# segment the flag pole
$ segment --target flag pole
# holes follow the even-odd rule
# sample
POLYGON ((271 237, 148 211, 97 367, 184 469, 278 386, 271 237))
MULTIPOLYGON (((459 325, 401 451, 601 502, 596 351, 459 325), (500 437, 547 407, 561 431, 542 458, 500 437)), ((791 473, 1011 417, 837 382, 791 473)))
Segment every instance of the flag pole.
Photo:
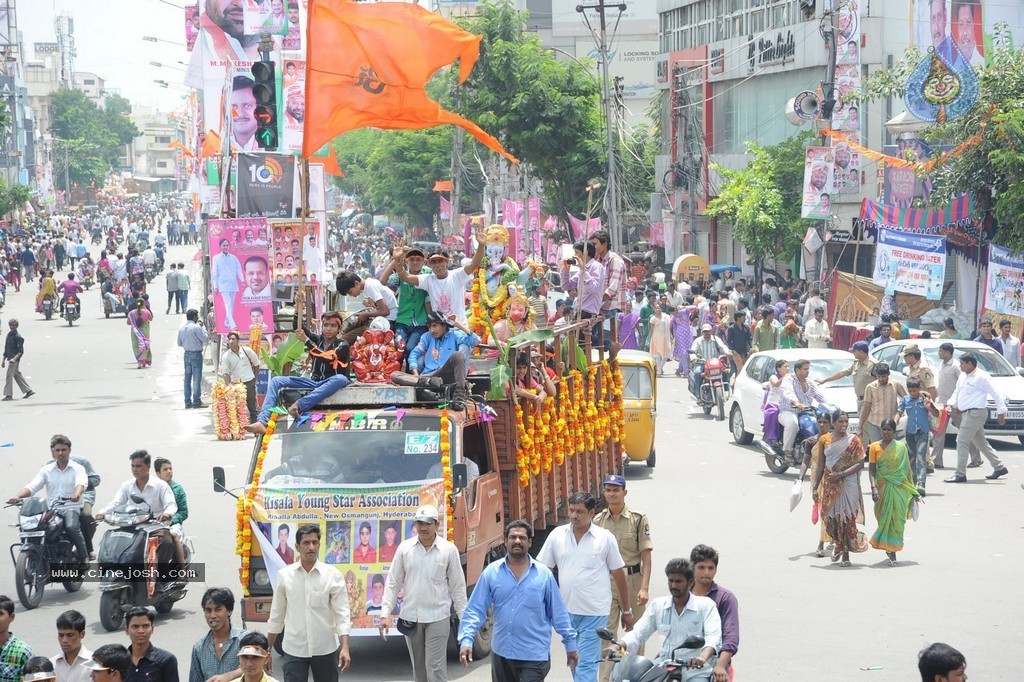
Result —
POLYGON ((591 182, 587 186, 587 190, 588 202, 583 231, 584 242, 583 249, 583 254, 584 262, 579 263, 580 270, 577 288, 579 297, 576 314, 576 319, 578 323, 582 317, 582 310, 585 285, 585 269, 587 257, 587 243, 590 237, 590 227, 591 213, 593 209, 592 199, 594 190, 600 187, 600 183, 591 182))

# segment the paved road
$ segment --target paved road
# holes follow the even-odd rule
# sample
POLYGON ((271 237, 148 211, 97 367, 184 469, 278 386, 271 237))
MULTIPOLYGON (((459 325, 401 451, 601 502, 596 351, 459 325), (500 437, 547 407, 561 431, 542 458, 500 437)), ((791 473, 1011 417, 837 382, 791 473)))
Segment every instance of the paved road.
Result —
MULTIPOLYGON (((931 641, 947 641, 965 652, 974 679, 1022 679, 1021 667, 1013 658, 1021 641, 1020 613, 1024 613, 1024 591, 1020 580, 1024 469, 1017 442, 999 441, 1012 475, 996 483, 978 480, 956 487, 933 480, 920 523, 910 525, 900 567, 889 568, 881 551, 853 556, 854 567, 842 569, 812 555, 818 530, 810 525, 808 500, 790 514, 786 498, 794 477, 770 475, 757 451, 732 444, 726 425, 694 412, 683 381, 670 376, 659 384, 658 468, 628 467, 629 502, 650 514, 655 545, 654 597, 668 592, 659 567, 699 543, 713 544, 721 553, 720 582, 737 593, 740 603, 742 642, 736 664, 741 680, 914 680, 917 651, 931 641)), ((59 431, 73 439, 73 452, 90 457, 104 478, 98 498, 102 505, 129 474, 127 455, 137 447, 173 459, 177 476, 189 494, 191 517, 187 527, 194 534, 200 560, 206 563, 207 580, 166 616, 158 616, 154 642, 178 655, 184 675, 191 644, 207 631, 197 602, 204 587, 226 585, 237 591, 238 559, 232 554, 234 502, 211 491, 210 466, 226 466, 230 482, 240 482, 253 442, 223 443, 213 439, 208 411, 183 410, 181 357, 173 337, 183 317, 163 315, 159 304, 153 327, 155 362, 152 370, 136 370, 124 318, 103 320, 96 291, 87 293, 82 324, 70 330, 58 321, 45 322, 32 312, 29 292, 10 294, 1 319, 19 316, 27 343, 23 368, 37 395, 0 406, 0 442, 14 445, 0 450, 3 499, 17 491, 48 458, 48 436, 59 431)), ((73 607, 87 615, 87 645, 126 641, 122 634, 103 632, 98 623, 98 594, 92 585, 75 594, 48 587, 42 607, 27 613, 19 606, 12 630, 47 656, 57 652, 53 623, 58 612, 73 607)), ((409 680, 409 669, 401 641, 359 640, 353 644, 354 664, 346 680, 409 680)), ((452 679, 483 682, 491 677, 486 660, 464 670, 453 664, 452 679)), ((0 556, 0 593, 14 596, 13 568, 0 556)), ((13 509, 3 511, 0 546, 15 542, 13 509)), ((569 680, 559 645, 554 646, 552 680, 569 680)), ((191 254, 183 246, 171 250, 174 260, 187 260, 191 254)), ((162 279, 153 282, 154 301, 163 301, 162 279)), ((868 497, 869 533, 874 526, 868 497)))

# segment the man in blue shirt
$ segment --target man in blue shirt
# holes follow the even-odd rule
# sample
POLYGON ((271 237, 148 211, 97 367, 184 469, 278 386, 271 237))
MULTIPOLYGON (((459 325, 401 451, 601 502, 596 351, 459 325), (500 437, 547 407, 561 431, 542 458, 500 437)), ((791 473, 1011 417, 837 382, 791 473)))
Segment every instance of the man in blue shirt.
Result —
POLYGON ((506 526, 504 535, 507 552, 504 560, 488 564, 475 586, 461 621, 458 636, 460 644, 460 660, 465 667, 472 659, 472 646, 475 635, 485 620, 488 609, 493 606, 494 625, 492 645, 492 681, 497 682, 537 682, 544 679, 550 670, 551 628, 561 635, 567 654, 567 664, 572 672, 578 663, 577 634, 571 626, 568 613, 553 575, 547 567, 534 561, 529 555, 533 532, 532 527, 526 521, 516 520, 506 526))
POLYGON ((467 366, 466 355, 459 349, 464 346, 471 348, 480 343, 480 338, 454 317, 447 320, 441 312, 433 311, 427 317, 429 333, 423 334, 415 348, 411 351, 408 365, 409 373, 397 371, 391 374, 392 383, 402 386, 416 386, 437 391, 448 385, 454 386, 450 408, 456 411, 465 410, 467 366), (453 323, 459 329, 452 329, 453 323))

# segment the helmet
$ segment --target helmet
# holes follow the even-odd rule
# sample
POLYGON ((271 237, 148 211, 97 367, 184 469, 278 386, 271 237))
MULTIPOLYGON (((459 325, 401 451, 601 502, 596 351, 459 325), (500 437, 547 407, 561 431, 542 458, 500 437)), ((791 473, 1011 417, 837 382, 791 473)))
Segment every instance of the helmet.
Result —
POLYGON ((625 657, 615 665, 612 671, 612 682, 638 682, 654 665, 651 660, 643 656, 633 654, 625 657))
POLYGON ((437 311, 433 311, 428 314, 427 319, 428 326, 431 324, 438 323, 443 324, 450 328, 452 326, 448 320, 443 313, 437 311))

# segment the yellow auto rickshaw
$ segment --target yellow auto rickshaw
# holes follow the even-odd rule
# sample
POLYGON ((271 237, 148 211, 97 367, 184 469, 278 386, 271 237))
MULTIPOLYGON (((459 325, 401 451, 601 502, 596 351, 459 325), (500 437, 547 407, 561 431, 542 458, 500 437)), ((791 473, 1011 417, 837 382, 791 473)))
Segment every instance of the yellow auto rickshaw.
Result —
POLYGON ((623 401, 626 438, 625 445, 626 462, 646 462, 648 467, 654 467, 656 462, 655 441, 657 384, 655 361, 652 355, 643 351, 621 350, 617 356, 623 379, 623 401))

